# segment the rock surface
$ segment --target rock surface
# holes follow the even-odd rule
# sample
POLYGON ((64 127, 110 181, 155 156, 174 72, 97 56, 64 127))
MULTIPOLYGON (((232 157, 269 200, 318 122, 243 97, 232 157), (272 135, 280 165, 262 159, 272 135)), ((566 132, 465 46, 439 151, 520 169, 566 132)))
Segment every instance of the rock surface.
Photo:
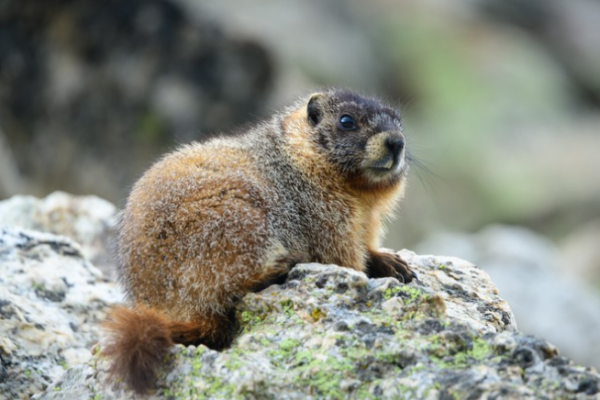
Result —
MULTIPOLYGON (((501 299, 486 273, 468 262, 446 257, 419 256, 404 250, 403 255, 418 273, 421 281, 405 285, 392 278, 368 279, 364 274, 332 265, 304 264, 294 268, 285 284, 272 286, 259 293, 246 295, 238 309, 240 334, 231 348, 220 353, 201 346, 174 346, 157 383, 158 389, 148 398, 163 399, 195 398, 227 399, 238 398, 265 399, 347 398, 466 399, 494 398, 513 399, 599 399, 600 376, 592 369, 574 365, 547 342, 518 332, 509 305, 501 299)), ((85 364, 74 366, 36 399, 66 399, 79 398, 128 399, 136 398, 124 385, 107 381, 108 360, 99 355, 100 342, 92 359, 85 364)))
POLYGON ((510 226, 492 225, 475 234, 454 233, 436 234, 416 247, 418 252, 450 253, 474 262, 488 272, 504 297, 512 307, 521 331, 548 339, 558 347, 564 354, 580 363, 600 368, 600 349, 598 342, 600 327, 600 299, 578 276, 581 272, 581 256, 585 254, 582 249, 567 258, 561 256, 556 246, 548 240, 525 228, 510 226))
POLYGON ((91 356, 89 349, 99 338, 98 321, 104 320, 106 307, 122 298, 116 286, 103 280, 101 272, 83 257, 82 248, 67 237, 13 228, 0 228, 0 400, 28 399, 32 395, 43 390, 53 381, 59 378, 67 368, 87 361, 91 356))
POLYGON ((0 227, 15 227, 67 236, 79 244, 84 257, 110 277, 113 270, 113 264, 109 241, 110 234, 116 225, 117 215, 117 209, 113 204, 96 196, 76 196, 63 192, 57 191, 41 199, 31 196, 16 196, 0 202, 0 227))

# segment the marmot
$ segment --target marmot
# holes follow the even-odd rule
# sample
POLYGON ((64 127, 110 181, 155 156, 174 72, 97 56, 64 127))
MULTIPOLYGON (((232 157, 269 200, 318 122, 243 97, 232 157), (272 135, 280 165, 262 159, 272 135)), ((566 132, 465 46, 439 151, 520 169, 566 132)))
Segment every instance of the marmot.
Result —
POLYGON ((407 283, 416 276, 398 255, 379 252, 382 217, 389 215, 403 192, 403 182, 409 167, 399 112, 379 101, 347 90, 330 89, 309 96, 240 135, 187 145, 164 157, 149 169, 135 185, 128 199, 120 224, 118 244, 119 278, 127 294, 130 308, 114 309, 105 325, 110 339, 102 353, 113 358, 111 370, 138 392, 143 392, 154 385, 156 371, 173 343, 204 345, 219 350, 230 345, 235 332, 235 305, 247 292, 259 290, 275 282, 282 282, 290 269, 298 262, 331 263, 365 272, 371 277, 396 277, 407 283))

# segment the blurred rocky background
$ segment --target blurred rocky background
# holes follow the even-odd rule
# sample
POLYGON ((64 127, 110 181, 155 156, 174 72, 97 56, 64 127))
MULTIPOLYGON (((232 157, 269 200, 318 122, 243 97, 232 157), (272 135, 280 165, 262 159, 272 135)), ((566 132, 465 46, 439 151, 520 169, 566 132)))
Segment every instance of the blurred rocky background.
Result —
POLYGON ((121 205, 131 184, 158 156, 182 143, 232 131, 235 127, 268 115, 298 95, 325 85, 342 85, 387 98, 402 110, 410 149, 424 166, 413 169, 410 187, 397 219, 390 224, 385 246, 467 258, 487 270, 513 308, 521 330, 548 338, 580 363, 600 365, 600 143, 600 0, 373 0, 369 2, 335 0, 290 2, 226 0, 222 1, 171 0, 106 0, 98 3, 69 0, 1 0, 0 5, 0 199, 17 194, 43 196, 58 189, 77 194, 94 194, 121 205))

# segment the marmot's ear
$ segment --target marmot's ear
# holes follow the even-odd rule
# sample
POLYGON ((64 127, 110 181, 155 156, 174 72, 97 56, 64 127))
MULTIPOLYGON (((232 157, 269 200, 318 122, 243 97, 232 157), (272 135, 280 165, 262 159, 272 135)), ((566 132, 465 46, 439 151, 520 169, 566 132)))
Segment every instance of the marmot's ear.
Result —
POLYGON ((314 126, 321 122, 323 115, 322 104, 321 104, 324 97, 322 93, 313 93, 310 98, 307 105, 307 114, 309 122, 314 126))

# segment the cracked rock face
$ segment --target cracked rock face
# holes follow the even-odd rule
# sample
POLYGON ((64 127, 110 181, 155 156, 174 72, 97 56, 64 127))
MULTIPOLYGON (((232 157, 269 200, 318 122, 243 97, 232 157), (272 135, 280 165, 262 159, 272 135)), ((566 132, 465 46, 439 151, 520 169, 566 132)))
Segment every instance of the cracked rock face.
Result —
POLYGON ((100 271, 83 258, 81 247, 67 237, 13 228, 0 228, 0 400, 28 399, 32 395, 43 390, 53 381, 59 378, 68 367, 88 361, 91 356, 89 349, 99 338, 98 322, 104 319, 107 306, 120 300, 121 296, 115 285, 104 280, 100 271))
MULTIPOLYGON (((241 331, 230 349, 218 353, 203 346, 174 346, 157 381, 157 390, 147 397, 152 399, 207 398, 227 399, 238 398, 263 399, 349 398, 464 399, 496 398, 509 399, 599 399, 600 376, 592 369, 574 365, 547 342, 518 332, 509 305, 502 300, 487 274, 471 264, 455 258, 420 256, 404 251, 403 256, 419 275, 419 282, 403 285, 393 278, 369 279, 362 273, 332 265, 304 264, 294 268, 285 284, 272 286, 259 293, 247 295, 238 308, 237 314, 241 331)), ((100 341, 93 357, 87 363, 74 366, 36 398, 43 399, 100 398, 105 399, 136 399, 128 388, 107 378, 108 360, 99 356, 100 341)))
POLYGON ((104 272, 107 276, 111 276, 114 268, 110 253, 109 236, 116 226, 117 210, 113 204, 96 196, 76 196, 61 191, 57 191, 41 199, 31 196, 14 196, 9 199, 0 201, 0 226, 8 226, 68 236, 79 244, 84 257, 104 272))

